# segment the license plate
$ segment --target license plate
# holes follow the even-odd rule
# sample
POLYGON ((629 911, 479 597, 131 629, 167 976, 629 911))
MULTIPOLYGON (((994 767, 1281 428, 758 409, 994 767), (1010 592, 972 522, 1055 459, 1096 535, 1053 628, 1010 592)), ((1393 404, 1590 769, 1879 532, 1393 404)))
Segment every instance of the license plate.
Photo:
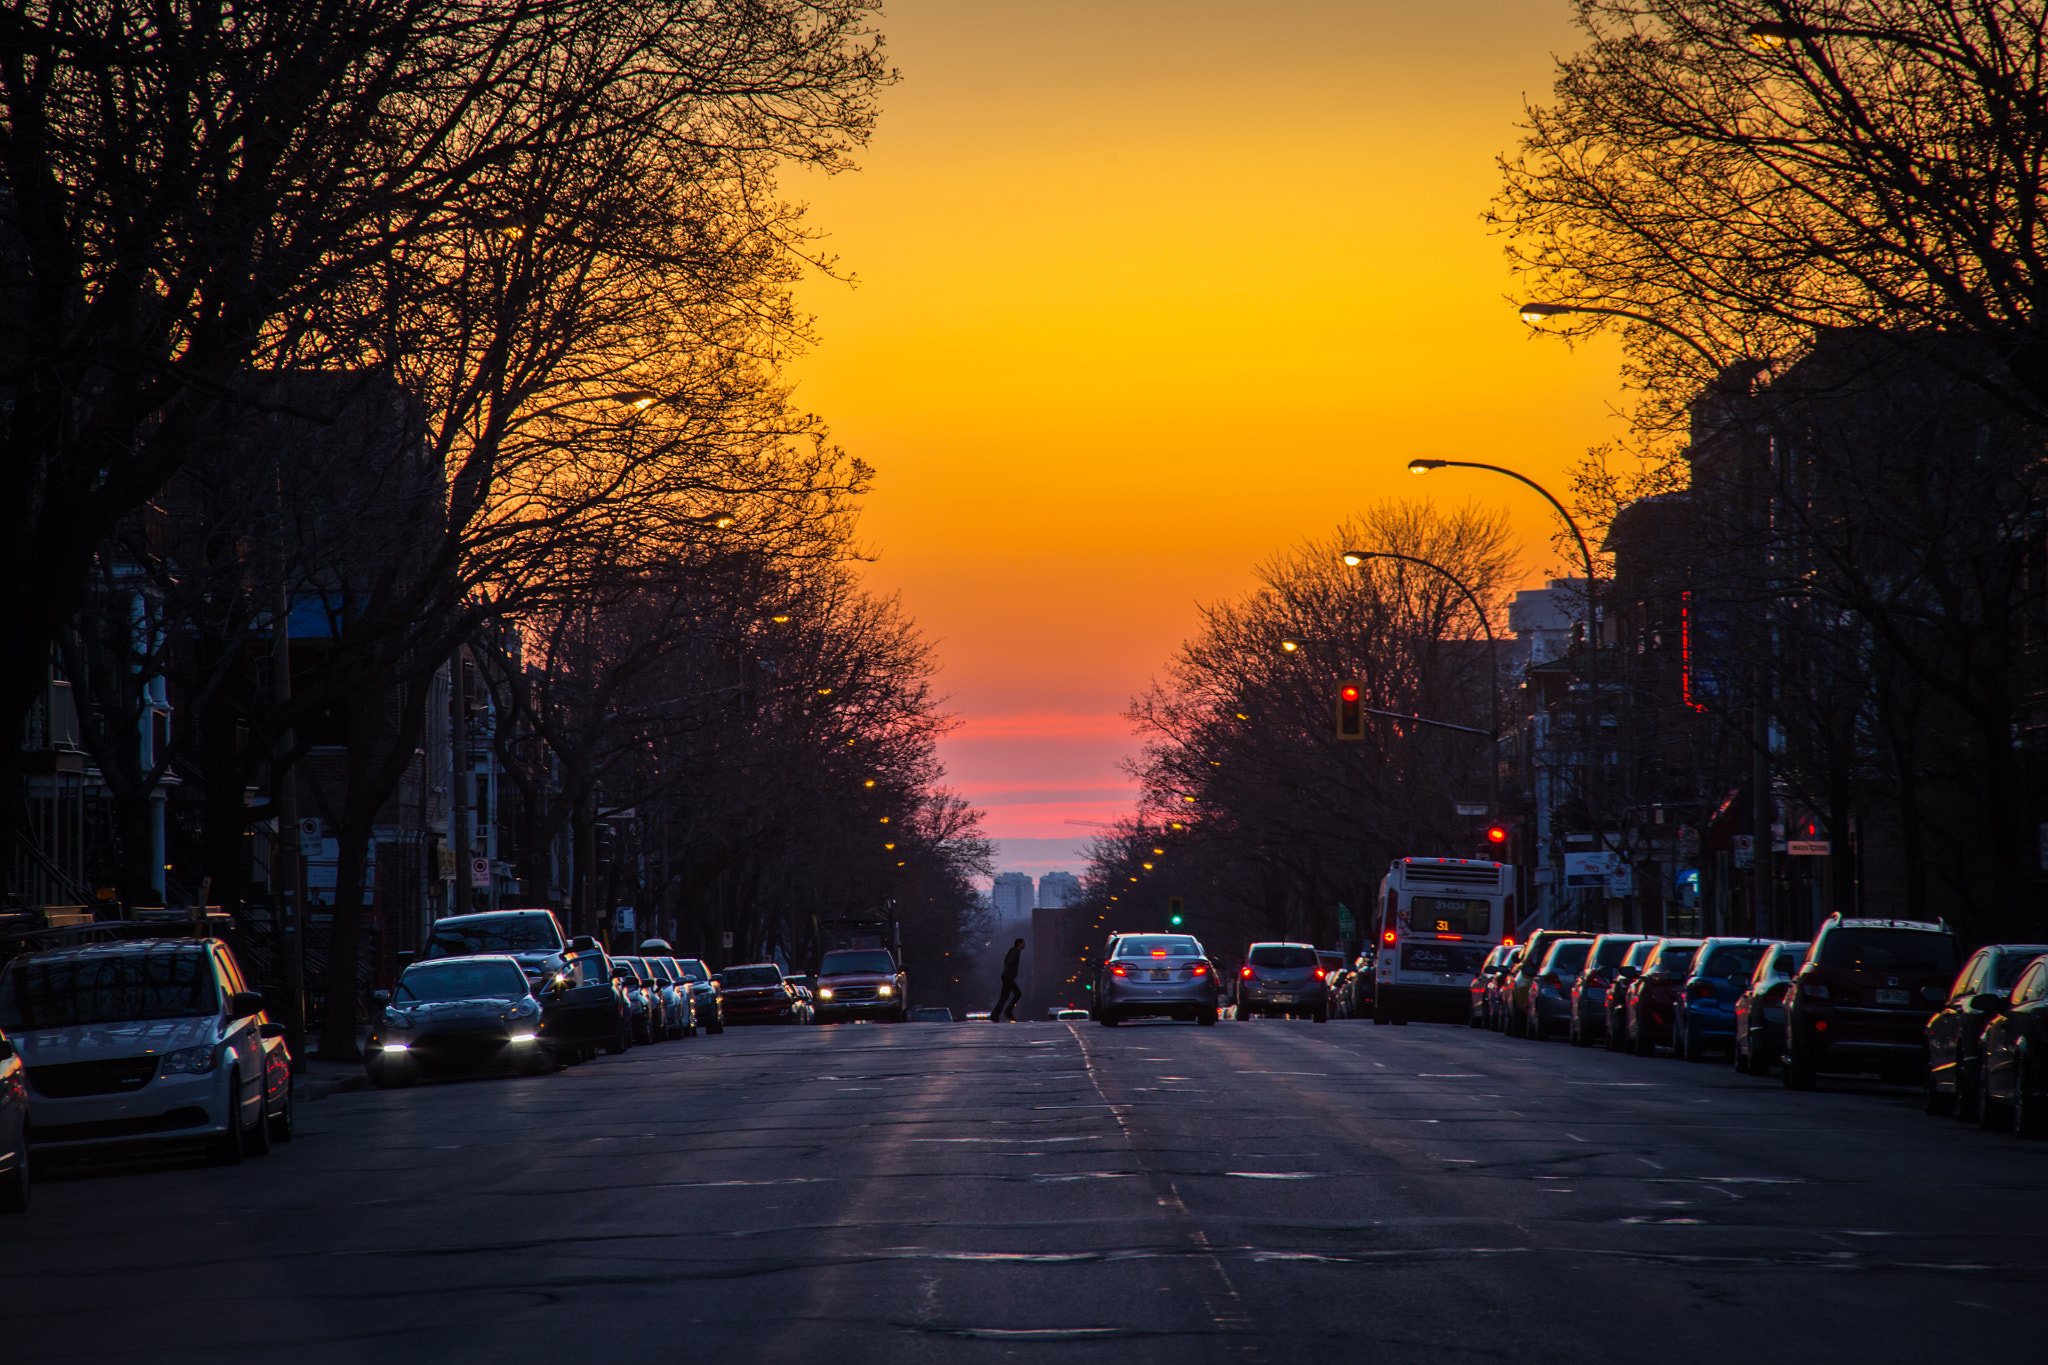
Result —
POLYGON ((1875 993, 1877 1003, 1881 1005, 1905 1005, 1910 1003, 1910 996, 1907 991, 1898 989, 1888 989, 1878 988, 1875 993))
POLYGON ((1153 981, 1165 981, 1169 979, 1170 971, 1159 969, 1155 969, 1151 971, 1150 976, 1153 981))
POLYGON ((1273 998, 1276 1003, 1287 1004, 1296 1003, 1298 997, 1294 994, 1276 994, 1273 998))

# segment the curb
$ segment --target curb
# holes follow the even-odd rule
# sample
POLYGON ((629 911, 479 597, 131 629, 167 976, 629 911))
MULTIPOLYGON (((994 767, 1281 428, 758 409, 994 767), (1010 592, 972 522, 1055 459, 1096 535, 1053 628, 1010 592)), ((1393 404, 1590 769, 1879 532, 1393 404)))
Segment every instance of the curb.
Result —
POLYGON ((368 1079, 365 1074, 358 1072, 352 1075, 318 1076, 302 1076, 294 1081, 294 1096, 297 1101, 313 1102, 335 1094, 357 1091, 367 1088, 368 1079))

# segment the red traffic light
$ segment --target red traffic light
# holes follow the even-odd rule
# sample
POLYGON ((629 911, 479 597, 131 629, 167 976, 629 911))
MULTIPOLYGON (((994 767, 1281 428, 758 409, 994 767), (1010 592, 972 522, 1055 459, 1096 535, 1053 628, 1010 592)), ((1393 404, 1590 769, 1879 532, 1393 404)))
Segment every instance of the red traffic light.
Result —
POLYGON ((1357 702, 1360 698, 1360 689, 1354 685, 1346 685, 1341 690, 1340 695, 1342 700, 1348 702, 1357 702))
POLYGON ((1489 826, 1485 832, 1487 841, 1491 844, 1498 845, 1503 844, 1509 839, 1509 832, 1504 825, 1496 823, 1489 826))
POLYGON ((1364 736, 1362 713, 1362 684, 1356 680, 1340 682, 1335 710, 1335 736, 1341 740, 1362 740, 1364 736))

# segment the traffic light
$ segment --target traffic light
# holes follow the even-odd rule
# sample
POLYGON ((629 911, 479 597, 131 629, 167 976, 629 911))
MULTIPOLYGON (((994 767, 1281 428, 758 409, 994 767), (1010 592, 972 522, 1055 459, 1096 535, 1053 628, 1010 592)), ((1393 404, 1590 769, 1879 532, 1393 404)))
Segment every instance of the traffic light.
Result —
POLYGON ((1358 741, 1364 738, 1362 715, 1362 687, 1357 679, 1341 682, 1337 690, 1336 707, 1336 736, 1339 740, 1358 741))
POLYGON ((1176 896, 1169 898, 1169 926, 1176 928, 1181 927, 1184 923, 1184 901, 1182 897, 1176 896))
POLYGON ((1488 844, 1497 848, 1503 846, 1508 842, 1509 834, 1507 827, 1499 822, 1495 822, 1486 828, 1485 835, 1488 844))

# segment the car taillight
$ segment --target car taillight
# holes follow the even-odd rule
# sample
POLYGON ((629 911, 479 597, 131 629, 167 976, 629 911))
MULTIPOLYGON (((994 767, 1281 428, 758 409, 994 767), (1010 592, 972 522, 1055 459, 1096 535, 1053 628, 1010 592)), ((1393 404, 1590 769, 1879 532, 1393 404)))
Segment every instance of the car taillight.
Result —
POLYGON ((1516 940, 1511 936, 1504 936, 1502 940, 1502 945, 1510 947, 1515 946, 1516 940))
POLYGON ((1241 969, 1241 977, 1248 979, 1253 976, 1253 970, 1248 964, 1241 969))
POLYGON ((1124 977, 1128 975, 1127 970, 1123 965, 1114 965, 1111 969, 1112 974, 1119 977, 1124 977))
POLYGON ((1325 969, 1318 967, 1315 971, 1314 975, 1317 980, 1322 980, 1326 979, 1326 973, 1325 969))
POLYGON ((1197 962, 1192 965, 1191 970, 1193 975, 1203 975, 1207 973, 1208 967, 1206 963, 1202 962, 1197 962))
POLYGON ((1687 990, 1689 996, 1695 998, 1707 998, 1715 995, 1715 990, 1711 982, 1703 980, 1691 982, 1687 990))
POLYGON ((1383 942, 1389 945, 1396 943, 1396 934, 1394 930, 1389 929, 1383 933, 1383 942))
POLYGON ((1799 978, 1797 983, 1801 993, 1811 998, 1825 1000, 1831 998, 1828 986, 1815 975, 1809 974, 1799 978))

